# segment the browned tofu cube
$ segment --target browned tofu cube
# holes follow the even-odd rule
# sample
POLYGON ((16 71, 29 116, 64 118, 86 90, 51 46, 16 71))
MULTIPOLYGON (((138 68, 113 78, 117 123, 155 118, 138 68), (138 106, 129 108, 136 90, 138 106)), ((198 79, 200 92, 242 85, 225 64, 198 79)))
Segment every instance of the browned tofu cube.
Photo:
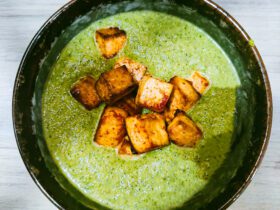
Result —
POLYGON ((121 144, 118 150, 118 154, 123 155, 133 155, 133 151, 131 150, 133 150, 132 145, 127 135, 124 140, 121 144))
POLYGON ((104 78, 102 74, 101 74, 98 80, 97 81, 95 86, 97 93, 101 99, 101 100, 106 102, 108 105, 112 99, 113 101, 112 91, 111 93, 110 87, 106 80, 104 78))
POLYGON ((114 68, 119 67, 123 65, 125 65, 130 73, 133 77, 134 81, 138 84, 144 75, 147 69, 147 67, 143 65, 142 64, 132 60, 128 58, 121 58, 116 62, 114 68))
POLYGON ((176 110, 180 110, 187 111, 192 108, 195 104, 200 98, 200 94, 195 90, 190 81, 188 81, 180 77, 176 76, 170 80, 171 85, 172 83, 173 85, 173 91, 170 98, 169 103, 168 109, 166 109, 164 114, 167 122, 170 123, 173 118, 176 111, 176 110))
POLYGON ((121 109, 116 107, 112 107, 108 106, 109 107, 106 107, 100 120, 98 129, 97 130, 95 137, 95 142, 99 144, 100 145, 111 147, 115 147, 119 145, 123 140, 126 135, 125 120, 125 119, 128 115, 125 111, 121 109))
POLYGON ((203 94, 208 88, 210 84, 210 83, 206 77, 205 77, 200 73, 196 71, 196 72, 193 73, 189 79, 191 81, 194 88, 198 93, 203 94))
POLYGON ((174 90, 172 94, 170 99, 170 103, 169 108, 173 110, 174 109, 181 109, 179 110, 187 111, 191 108, 192 108, 195 103, 200 99, 200 94, 195 90, 190 82, 180 77, 176 76, 170 80, 171 85, 172 83, 174 87, 174 90))
POLYGON ((174 109, 170 109, 168 108, 164 110, 164 116, 165 120, 168 124, 171 123, 172 120, 174 119, 176 111, 178 110, 174 109))
POLYGON ((188 117, 187 117, 185 113, 181 112, 177 114, 176 115, 176 116, 168 126, 167 130, 168 132, 169 137, 173 143, 174 142, 177 145, 182 146, 191 147, 195 146, 198 141, 198 140, 202 138, 202 132, 198 126, 188 117))
POLYGON ((173 89, 173 85, 155 78, 148 76, 144 76, 140 82, 139 87, 136 98, 136 104, 156 112, 161 112, 164 110, 169 99, 173 89))
POLYGON ((121 30, 117 27, 108 27, 110 28, 105 28, 97 30, 95 35, 96 41, 98 45, 102 55, 104 57, 107 59, 114 57, 123 47, 125 44, 127 38, 126 36, 126 32, 123 30, 121 30))
POLYGON ((96 91, 95 86, 95 81, 93 77, 89 76, 85 76, 77 81, 73 86, 70 91, 71 95, 79 102, 88 110, 91 110, 99 105, 101 101, 99 96, 96 91))
POLYGON ((155 113, 151 113, 153 114, 139 115, 128 117, 126 119, 126 126, 129 137, 134 149, 135 149, 137 153, 143 153, 168 145, 169 143, 168 135, 166 131, 166 127, 163 116, 160 116, 162 115, 155 113))
POLYGON ((134 94, 131 94, 127 96, 116 102, 114 105, 115 106, 123 109, 131 116, 139 114, 141 114, 142 110, 142 108, 135 103, 135 98, 134 94))
POLYGON ((103 101, 108 104, 112 104, 113 103, 132 92, 136 86, 135 82, 134 82, 132 77, 125 66, 121 66, 121 67, 116 68, 101 74, 101 75, 96 83, 96 89, 98 94, 103 101))

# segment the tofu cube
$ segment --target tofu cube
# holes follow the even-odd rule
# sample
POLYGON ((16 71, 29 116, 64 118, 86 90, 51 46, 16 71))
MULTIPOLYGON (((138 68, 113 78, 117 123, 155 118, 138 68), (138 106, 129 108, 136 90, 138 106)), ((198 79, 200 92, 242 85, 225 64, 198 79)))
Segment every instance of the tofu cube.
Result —
POLYGON ((117 54, 124 46, 127 39, 126 32, 123 30, 121 30, 117 27, 108 27, 110 28, 105 28, 97 30, 95 36, 96 41, 103 57, 107 59, 113 58, 113 57, 117 55, 117 54))
POLYGON ((170 103, 169 108, 174 110, 175 109, 179 109, 184 111, 188 111, 189 109, 193 107, 193 106, 200 98, 200 94, 197 92, 196 91, 190 82, 180 77, 176 76, 170 80, 171 85, 172 83, 174 87, 174 90, 172 94, 170 99, 170 103))
POLYGON ((126 118, 125 123, 126 121, 126 126, 129 137, 134 149, 136 150, 136 152, 140 154, 143 153, 168 145, 169 143, 168 135, 166 131, 166 127, 164 119, 162 115, 155 113, 150 114, 131 116, 126 118))
POLYGON ((100 104, 101 100, 99 96, 96 91, 95 86, 95 80, 93 77, 89 76, 85 76, 77 81, 73 86, 70 91, 71 95, 79 102, 88 110, 91 110, 96 107, 100 104))
POLYGON ((170 122, 174 119, 176 111, 178 110, 174 109, 170 109, 168 108, 164 110, 164 115, 165 121, 168 123, 166 124, 172 123, 170 122))
POLYGON ((108 104, 113 100, 112 91, 111 93, 110 87, 107 82, 104 78, 102 74, 101 75, 97 81, 95 86, 97 93, 102 101, 106 102, 108 104))
POLYGON ((210 83, 206 77, 205 77, 200 73, 196 71, 196 72, 193 73, 189 79, 191 81, 194 88, 197 92, 201 94, 205 93, 205 92, 208 88, 210 85, 210 83))
POLYGON ((117 147, 123 140, 127 133, 126 131, 125 124, 125 119, 128 115, 125 111, 121 109, 116 107, 112 107, 108 106, 109 107, 106 107, 101 117, 97 131, 95 137, 95 141, 97 144, 109 147, 117 147))
POLYGON ((144 76, 140 82, 139 87, 136 98, 136 104, 156 112, 161 112, 164 110, 169 99, 173 89, 173 85, 155 78, 148 76, 144 76))
POLYGON ((120 66, 122 67, 115 68, 111 70, 101 74, 101 75, 96 83, 96 89, 98 94, 103 101, 108 104, 112 104, 113 103, 132 92, 136 86, 135 82, 134 82, 132 77, 125 66, 120 66))
POLYGON ((131 94, 127 96, 118 101, 113 105, 117 107, 118 107, 124 110, 131 116, 139 114, 141 114, 142 110, 142 108, 135 103, 135 95, 133 94, 131 94))
POLYGON ((116 62, 114 67, 116 68, 121 66, 124 65, 125 65, 128 70, 132 76, 135 82, 138 83, 139 83, 141 79, 142 79, 144 75, 147 70, 147 67, 140 63, 132 60, 128 58, 121 58, 116 62))
POLYGON ((121 144, 118 150, 118 154, 121 155, 133 155, 133 150, 132 145, 127 135, 124 139, 124 140, 121 144))
POLYGON ((180 146, 191 147, 195 146, 198 141, 198 140, 202 138, 202 132, 198 126, 188 117, 187 117, 185 113, 181 112, 175 115, 175 117, 170 124, 169 124, 167 129, 169 137, 173 143, 180 146))
POLYGON ((188 81, 180 77, 176 76, 170 80, 171 85, 172 83, 173 85, 173 91, 170 98, 169 103, 168 109, 166 109, 164 115, 167 122, 170 123, 174 117, 174 113, 175 114, 177 110, 181 110, 186 111, 190 110, 200 98, 200 94, 195 90, 190 81, 188 81))

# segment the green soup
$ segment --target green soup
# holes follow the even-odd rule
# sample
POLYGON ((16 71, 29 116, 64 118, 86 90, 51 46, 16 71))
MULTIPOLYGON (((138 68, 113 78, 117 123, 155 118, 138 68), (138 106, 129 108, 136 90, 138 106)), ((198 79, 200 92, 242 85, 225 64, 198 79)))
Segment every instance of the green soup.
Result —
POLYGON ((221 165, 230 149, 234 128, 234 120, 236 97, 236 90, 240 84, 233 65, 219 46, 204 32, 189 22, 167 14, 149 11, 135 11, 133 12, 122 13, 94 22, 71 40, 63 50, 54 65, 46 83, 42 100, 43 126, 45 139, 52 158, 65 177, 83 194, 90 199, 110 208, 119 209, 166 209, 180 206, 205 187, 211 176, 221 165), (211 87, 194 108, 188 113, 196 123, 200 125, 203 131, 204 137, 195 148, 182 148, 172 144, 166 147, 132 158, 119 156, 115 149, 96 146, 93 142, 93 139, 104 105, 90 111, 82 107, 69 93, 70 88, 75 81, 84 75, 91 74, 97 79, 101 73, 112 68, 115 61, 121 56, 126 56, 145 64, 152 75, 167 81, 175 75, 188 78, 195 69, 206 74, 211 81, 211 87), (124 48, 114 59, 106 60, 100 54, 94 40, 95 29, 110 26, 116 26, 126 31, 128 39, 124 48))

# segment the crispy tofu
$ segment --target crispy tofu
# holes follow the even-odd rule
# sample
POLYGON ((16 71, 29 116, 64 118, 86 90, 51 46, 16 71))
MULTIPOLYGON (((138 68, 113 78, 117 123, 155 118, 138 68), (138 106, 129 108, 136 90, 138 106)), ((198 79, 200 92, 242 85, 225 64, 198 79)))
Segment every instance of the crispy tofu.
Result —
POLYGON ((103 57, 107 58, 105 59, 113 58, 124 46, 127 38, 126 33, 124 30, 121 30, 117 27, 108 27, 110 28, 105 28, 97 30, 95 36, 96 41, 103 57))
POLYGON ((96 107, 100 104, 101 100, 99 96, 96 91, 95 86, 95 80, 93 77, 89 76, 85 76, 77 81, 73 86, 70 91, 71 95, 79 102, 88 110, 91 110, 96 107))
POLYGON ((164 116, 165 120, 168 124, 171 123, 172 120, 174 119, 176 111, 178 110, 174 109, 170 109, 168 108, 164 110, 164 116))
POLYGON ((116 107, 112 107, 108 106, 109 107, 106 107, 100 120, 98 129, 97 130, 95 137, 95 141, 97 144, 109 147, 115 147, 119 145, 123 140, 127 133, 126 131, 125 124, 125 119, 128 115, 125 111, 121 109, 116 107))
POLYGON ((132 145, 127 135, 124 139, 124 140, 121 144, 118 150, 118 154, 123 155, 133 155, 133 150, 132 145))
POLYGON ((109 85, 102 75, 101 73, 101 75, 97 81, 95 86, 97 93, 101 99, 102 100, 106 102, 107 103, 109 103, 112 99, 113 95, 110 89, 110 86, 109 85))
POLYGON ((116 102, 114 105, 115 106, 123 109, 131 116, 139 114, 141 114, 142 110, 142 108, 135 103, 135 98, 134 94, 131 94, 127 96, 116 102))
POLYGON ((198 140, 202 138, 202 132, 198 126, 188 117, 187 117, 185 113, 181 112, 179 112, 169 125, 167 129, 169 137, 173 143, 174 142, 177 145, 182 146, 191 147, 195 146, 198 141, 198 140))
POLYGON ((138 84, 144 75, 147 69, 147 67, 143 65, 142 64, 132 60, 128 58, 121 58, 116 62, 114 66, 115 68, 119 67, 123 65, 125 65, 128 70, 132 76, 135 82, 138 84))
POLYGON ((171 85, 172 83, 174 87, 174 90, 172 94, 170 99, 170 103, 169 108, 172 109, 179 109, 184 111, 188 111, 189 109, 193 107, 193 106, 200 98, 200 94, 195 90, 190 82, 180 77, 176 76, 170 80, 171 85))
POLYGON ((136 85, 132 77, 125 66, 120 66, 122 67, 115 68, 111 70, 101 74, 101 75, 96 83, 96 89, 98 94, 103 101, 108 104, 112 104, 113 103, 132 92, 136 85))
POLYGON ((173 91, 170 98, 168 106, 168 109, 166 109, 164 115, 167 122, 170 123, 173 118, 176 111, 179 110, 187 111, 192 108, 195 104, 200 98, 200 94, 195 90, 190 81, 188 81, 180 77, 176 76, 170 80, 171 85, 172 83, 173 85, 173 91))
POLYGON ((163 116, 160 116, 162 115, 155 113, 150 114, 140 115, 139 115, 127 117, 125 121, 126 122, 126 126, 129 137, 134 149, 136 150, 136 152, 140 154, 143 153, 168 145, 169 143, 168 135, 166 131, 166 127, 163 116))
POLYGON ((164 110, 169 99, 173 89, 173 85, 155 78, 148 76, 144 76, 140 82, 139 87, 136 98, 136 104, 143 107, 150 109, 153 111, 157 112, 161 112, 164 110))
POLYGON ((189 79, 191 81, 194 88, 197 92, 201 94, 205 93, 205 92, 208 88, 210 84, 210 83, 206 77, 205 77, 200 73, 196 71, 196 72, 193 73, 189 79))

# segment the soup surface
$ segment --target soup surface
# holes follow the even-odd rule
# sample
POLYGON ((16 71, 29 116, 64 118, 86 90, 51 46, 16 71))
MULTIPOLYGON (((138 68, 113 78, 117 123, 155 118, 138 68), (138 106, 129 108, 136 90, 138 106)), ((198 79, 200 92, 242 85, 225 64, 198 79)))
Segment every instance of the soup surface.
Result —
POLYGON ((110 208, 119 209, 164 209, 180 206, 205 186, 214 172, 222 163, 230 149, 234 129, 236 90, 240 84, 233 66, 224 52, 207 34, 189 22, 167 14, 149 11, 135 11, 133 12, 122 13, 94 22, 71 40, 60 54, 52 68, 45 86, 42 100, 43 126, 45 139, 52 158, 65 177, 80 191, 88 198, 110 208), (123 55, 142 63, 148 67, 148 71, 154 76, 168 81, 173 76, 189 77, 193 71, 197 70, 207 75, 211 82, 211 86, 209 90, 188 114, 202 128, 204 137, 195 148, 184 148, 172 145, 135 157, 121 157, 117 154, 115 149, 100 147, 93 143, 94 136, 104 105, 92 110, 88 111, 73 98, 69 91, 73 83, 83 76, 90 74, 97 79, 101 73, 111 69, 115 61, 123 55), (115 58, 107 60, 102 57, 95 43, 94 36, 96 29, 111 26, 116 26, 126 31, 128 39, 124 48, 115 58))

